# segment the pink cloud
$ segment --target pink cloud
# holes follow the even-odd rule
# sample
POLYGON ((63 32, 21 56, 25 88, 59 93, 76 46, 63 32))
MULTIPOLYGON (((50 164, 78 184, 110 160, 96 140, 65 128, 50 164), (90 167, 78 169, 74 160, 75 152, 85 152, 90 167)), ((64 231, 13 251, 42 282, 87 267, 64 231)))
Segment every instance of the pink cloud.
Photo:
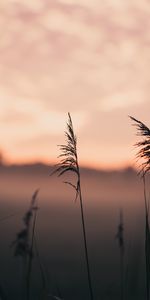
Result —
MULTIPOLYGON (((10 111, 13 107, 17 108, 21 106, 29 112, 39 120, 40 115, 44 116, 47 111, 58 112, 63 115, 67 111, 83 113, 88 117, 93 132, 97 125, 93 122, 91 117, 97 111, 100 117, 104 112, 113 118, 113 113, 120 108, 131 110, 134 104, 136 112, 144 106, 149 96, 150 90, 149 83, 150 53, 149 49, 150 41, 149 29, 150 25, 150 10, 145 1, 126 0, 121 2, 109 0, 102 3, 96 0, 82 0, 78 1, 66 0, 56 1, 29 0, 15 1, 3 0, 0 4, 0 32, 1 36, 0 45, 0 99, 3 116, 3 124, 4 132, 9 136, 9 130, 4 121, 15 118, 15 113, 10 111)), ((27 122, 22 131, 27 130, 26 138, 30 132, 31 136, 35 135, 36 126, 30 131, 27 122)), ((44 134, 45 126, 40 125, 40 137, 44 134)), ((21 134, 21 129, 17 132, 15 139, 19 141, 21 134)), ((86 145, 89 141, 88 135, 84 134, 86 145)), ((4 143, 7 140, 3 138, 4 143)))

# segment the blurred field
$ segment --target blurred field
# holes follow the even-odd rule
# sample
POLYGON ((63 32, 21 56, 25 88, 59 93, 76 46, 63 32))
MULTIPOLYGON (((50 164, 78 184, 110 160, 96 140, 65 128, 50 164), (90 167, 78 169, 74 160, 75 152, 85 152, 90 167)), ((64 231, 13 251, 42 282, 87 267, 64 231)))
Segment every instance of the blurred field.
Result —
MULTIPOLYGON (((13 258, 13 250, 10 246, 16 235, 22 226, 22 218, 29 205, 32 194, 36 188, 40 187, 39 202, 39 207, 36 231, 36 235, 38 247, 42 263, 44 266, 49 287, 49 293, 58 294, 58 289, 66 300, 79 300, 88 299, 88 291, 82 237, 79 205, 78 201, 74 203, 74 196, 72 188, 62 183, 62 179, 55 177, 57 176, 50 177, 51 167, 39 164, 34 165, 18 166, 0 166, 0 228, 1 248, 0 263, 1 267, 0 278, 1 283, 7 291, 9 299, 21 299, 21 278, 22 264, 20 258, 13 258), (14 215, 4 220, 4 218, 14 213, 14 215)), ((95 293, 95 299, 119 299, 120 287, 119 252, 117 242, 115 238, 119 219, 119 210, 122 209, 124 216, 125 238, 126 290, 126 299, 144 299, 145 278, 144 277, 144 258, 143 254, 144 244, 143 231, 144 233, 144 217, 142 184, 135 171, 130 169, 109 172, 86 169, 81 169, 81 175, 84 205, 89 250, 93 284, 95 293)), ((33 289, 33 299, 37 299, 38 291, 41 285, 41 280, 38 262, 34 256, 34 263, 32 283, 33 289)))

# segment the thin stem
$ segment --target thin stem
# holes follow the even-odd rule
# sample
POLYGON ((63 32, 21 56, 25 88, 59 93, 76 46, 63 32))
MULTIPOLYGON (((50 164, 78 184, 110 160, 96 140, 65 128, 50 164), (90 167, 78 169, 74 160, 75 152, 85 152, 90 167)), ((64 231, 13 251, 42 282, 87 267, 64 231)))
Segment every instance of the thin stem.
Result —
POLYGON ((32 231, 31 244, 29 256, 28 268, 27 273, 27 300, 31 299, 30 298, 30 286, 32 266, 33 254, 33 250, 34 240, 35 230, 37 215, 37 208, 35 208, 34 215, 33 226, 32 231))
POLYGON ((81 186, 80 175, 80 171, 78 163, 78 158, 77 161, 77 166, 79 173, 79 197, 80 201, 81 217, 83 233, 83 236, 85 252, 85 256, 87 268, 87 272, 89 287, 90 295, 90 299, 93 300, 94 300, 92 285, 91 275, 90 268, 89 260, 88 249, 87 243, 86 232, 84 216, 83 202, 82 197, 81 186))
POLYGON ((66 145, 60 145, 61 152, 60 157, 64 158, 62 159, 58 165, 58 167, 55 172, 57 172, 59 177, 68 172, 69 171, 75 174, 77 178, 76 184, 75 185, 70 182, 64 182, 69 184, 75 190, 76 194, 75 201, 79 196, 81 214, 81 218, 83 234, 84 247, 85 251, 85 255, 87 270, 88 280, 90 295, 90 300, 94 300, 92 286, 90 269, 87 242, 85 224, 84 215, 83 204, 81 188, 80 172, 78 160, 77 149, 77 140, 75 134, 74 135, 73 125, 70 113, 68 113, 68 117, 69 117, 67 124, 67 131, 65 132, 66 138, 67 136, 67 141, 66 145))
POLYGON ((34 236, 35 246, 35 250, 36 254, 39 264, 41 276, 42 281, 42 285, 43 291, 47 291, 47 282, 44 270, 44 267, 41 261, 39 251, 38 249, 36 236, 34 236))
POLYGON ((148 215, 148 206, 146 194, 146 184, 145 175, 144 172, 142 177, 143 179, 144 192, 144 196, 145 208, 145 214, 147 218, 148 215))
POLYGON ((143 179, 144 193, 145 209, 145 255, 146 271, 146 292, 147 300, 149 300, 150 295, 149 282, 150 278, 149 280, 149 256, 148 258, 149 254, 148 252, 149 244, 149 228, 148 211, 148 206, 146 194, 146 186, 145 175, 144 173, 142 177, 143 179))
POLYGON ((120 276, 121 284, 120 288, 121 300, 125 299, 124 298, 124 253, 121 249, 120 254, 120 276))

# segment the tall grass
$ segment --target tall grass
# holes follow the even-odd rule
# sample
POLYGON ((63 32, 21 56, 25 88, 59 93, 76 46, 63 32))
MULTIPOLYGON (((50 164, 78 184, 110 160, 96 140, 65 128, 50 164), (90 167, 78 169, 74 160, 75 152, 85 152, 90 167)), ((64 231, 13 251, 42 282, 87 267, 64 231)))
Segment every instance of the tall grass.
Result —
POLYGON ((144 198, 145 212, 145 255, 146 275, 146 292, 147 300, 149 300, 150 298, 150 236, 149 215, 149 203, 147 199, 146 192, 146 176, 148 172, 149 174, 150 168, 150 130, 145 124, 138 120, 130 116, 130 117, 137 129, 137 135, 142 137, 143 139, 142 141, 138 142, 135 146, 139 149, 136 156, 138 160, 142 161, 140 168, 139 174, 140 174, 143 181, 144 198))
POLYGON ((73 125, 70 113, 68 113, 67 131, 65 131, 66 140, 66 144, 60 145, 59 144, 60 148, 61 154, 59 155, 60 161, 56 166, 56 168, 53 173, 58 173, 59 177, 68 172, 68 171, 75 174, 77 179, 76 180, 76 185, 69 181, 64 182, 70 185, 75 191, 75 200, 79 199, 81 216, 82 227, 85 256, 87 271, 88 283, 89 287, 90 299, 92 300, 94 299, 93 292, 91 277, 88 249, 85 222, 83 203, 82 193, 81 186, 81 182, 80 169, 78 160, 77 147, 77 140, 76 136, 74 132, 73 125))
POLYGON ((37 215, 37 208, 38 210, 37 202, 37 198, 39 191, 39 189, 37 189, 34 193, 32 197, 31 206, 31 211, 33 218, 33 223, 31 233, 31 240, 29 252, 29 258, 27 268, 27 299, 29 300, 30 298, 30 289, 31 275, 32 269, 33 253, 33 248, 35 236, 35 231, 37 215))
POLYGON ((23 218, 23 222, 24 226, 18 233, 16 239, 12 244, 14 248, 14 255, 17 257, 21 257, 23 261, 23 286, 25 282, 26 289, 25 291, 26 295, 26 299, 29 300, 30 298, 30 293, 31 275, 32 269, 33 251, 33 247, 35 232, 36 221, 37 213, 37 198, 39 190, 40 189, 37 189, 32 196, 32 197, 29 209, 28 209, 23 218))

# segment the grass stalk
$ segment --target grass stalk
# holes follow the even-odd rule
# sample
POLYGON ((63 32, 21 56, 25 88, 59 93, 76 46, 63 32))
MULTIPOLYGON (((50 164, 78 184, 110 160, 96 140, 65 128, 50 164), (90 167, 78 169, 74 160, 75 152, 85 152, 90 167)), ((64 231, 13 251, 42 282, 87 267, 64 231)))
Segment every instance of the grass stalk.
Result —
POLYGON ((27 300, 30 300, 30 290, 31 276, 32 270, 33 254, 33 249, 34 243, 35 231, 37 216, 37 208, 38 210, 37 203, 37 197, 39 190, 36 190, 32 197, 32 205, 33 221, 31 237, 31 241, 29 253, 29 256, 27 270, 27 300))
POLYGON ((58 173, 58 176, 61 176, 69 171, 75 174, 77 179, 75 185, 71 182, 66 181, 65 183, 70 185, 75 191, 76 195, 75 196, 75 200, 79 199, 80 205, 81 218, 83 237, 84 248, 86 265, 87 273, 88 284, 89 288, 90 300, 94 300, 92 284, 90 267, 89 260, 88 248, 87 243, 87 239, 85 221, 83 205, 83 201, 81 187, 81 182, 80 169, 78 161, 77 146, 77 141, 76 137, 74 133, 73 125, 71 117, 71 116, 68 112, 67 132, 66 130, 65 135, 67 139, 67 143, 64 145, 58 145, 60 146, 61 154, 58 156, 61 158, 59 163, 56 166, 56 168, 52 174, 57 173, 58 173))
POLYGON ((149 219, 149 209, 146 194, 146 185, 145 174, 143 174, 143 180, 144 192, 145 210, 145 256, 146 274, 146 294, 147 300, 149 300, 150 298, 150 256, 149 258, 150 252, 150 236, 149 219))
POLYGON ((30 300, 30 289, 31 273, 32 269, 33 251, 33 246, 35 231, 36 220, 37 214, 37 197, 39 190, 36 190, 33 195, 31 201, 29 209, 28 209, 23 218, 23 222, 24 226, 17 234, 16 240, 14 241, 13 242, 11 246, 15 247, 14 254, 16 257, 20 257, 22 258, 23 266, 23 288, 25 283, 26 300, 30 300), (33 219, 33 226, 32 223, 32 217, 33 219))
POLYGON ((140 167, 140 171, 139 174, 141 175, 143 182, 144 197, 145 215, 145 261, 146 281, 146 300, 150 300, 150 236, 149 215, 149 206, 146 194, 146 176, 150 171, 150 130, 145 124, 138 120, 132 117, 130 117, 133 122, 134 120, 134 124, 137 128, 137 134, 141 136, 142 136, 143 140, 137 143, 135 146, 137 146, 139 150, 137 154, 137 158, 138 160, 142 160, 142 163, 140 167))
POLYGON ((39 300, 42 300, 47 299, 48 295, 47 281, 46 274, 43 263, 42 263, 39 252, 37 243, 37 239, 35 235, 34 236, 35 248, 35 252, 38 262, 40 270, 41 277, 42 283, 42 290, 39 297, 39 300))
MULTIPOLYGON (((79 195, 80 203, 81 217, 82 223, 83 237, 84 243, 85 255, 87 268, 88 282, 89 284, 90 298, 92 300, 94 299, 92 285, 91 274, 90 269, 89 258, 87 242, 86 234, 86 230, 84 216, 83 202, 82 197, 81 187, 80 182, 80 178, 79 181, 79 195)), ((80 175, 80 170, 79 173, 80 175)))

